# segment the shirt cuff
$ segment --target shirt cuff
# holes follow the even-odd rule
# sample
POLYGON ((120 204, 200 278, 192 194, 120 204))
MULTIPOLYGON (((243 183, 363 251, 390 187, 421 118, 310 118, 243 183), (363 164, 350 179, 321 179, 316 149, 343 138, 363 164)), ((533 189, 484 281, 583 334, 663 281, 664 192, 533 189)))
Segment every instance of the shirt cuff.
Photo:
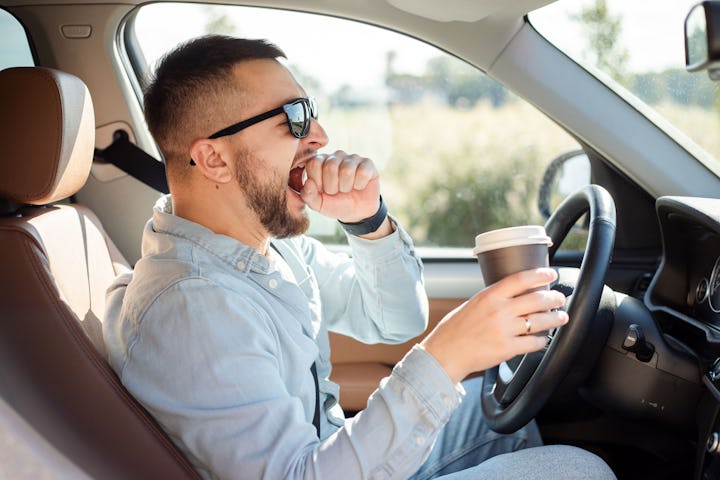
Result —
POLYGON ((457 408, 465 394, 465 390, 460 383, 454 384, 446 372, 433 356, 426 351, 421 345, 416 344, 408 353, 395 367, 392 375, 401 380, 410 389, 415 392, 418 399, 427 406, 429 413, 441 424, 446 422, 453 411, 457 408))
POLYGON ((348 241, 354 258, 360 258, 367 262, 372 262, 394 256, 399 256, 408 251, 414 254, 414 246, 410 237, 392 215, 388 215, 395 231, 391 234, 381 238, 372 240, 363 238, 353 235, 347 234, 348 241))

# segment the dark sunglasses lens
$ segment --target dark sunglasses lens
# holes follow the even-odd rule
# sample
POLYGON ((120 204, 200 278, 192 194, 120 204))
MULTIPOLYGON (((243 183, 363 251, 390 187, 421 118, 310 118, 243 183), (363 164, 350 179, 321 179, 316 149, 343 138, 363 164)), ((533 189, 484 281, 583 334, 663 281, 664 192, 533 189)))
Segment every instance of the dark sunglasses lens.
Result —
POLYGON ((308 101, 310 112, 312 118, 317 120, 318 118, 318 113, 316 103, 314 98, 309 98, 308 101))
POLYGON ((308 134, 310 123, 310 118, 304 102, 298 101, 298 102, 286 105, 284 107, 288 120, 288 125, 293 136, 297 138, 305 138, 308 134))

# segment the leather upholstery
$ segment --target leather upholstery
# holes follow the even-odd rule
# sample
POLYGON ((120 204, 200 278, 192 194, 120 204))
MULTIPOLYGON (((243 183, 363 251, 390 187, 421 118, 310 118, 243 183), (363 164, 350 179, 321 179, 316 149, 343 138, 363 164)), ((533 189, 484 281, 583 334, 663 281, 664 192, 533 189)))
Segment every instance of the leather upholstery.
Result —
POLYGON ((383 344, 367 345, 346 336, 335 333, 330 333, 332 369, 331 379, 341 386, 340 404, 348 414, 359 411, 365 408, 369 397, 377 388, 381 379, 389 375, 394 367, 415 344, 420 342, 437 324, 448 313, 464 302, 466 299, 452 299, 436 298, 429 301, 429 320, 426 332, 404 343, 395 345, 383 344))
MULTIPOLYGON (((105 290, 115 275, 130 268, 91 211, 77 204, 28 206, 0 219, 0 396, 19 416, 64 456, 92 478, 181 478, 200 478, 146 411, 129 395, 105 360, 101 329, 105 290)), ((0 200, 39 205, 73 195, 85 182, 92 162, 94 139, 92 104, 88 90, 77 77, 44 68, 19 68, 0 71, 0 139, 8 149, 0 159, 0 200)))
POLYGON ((63 456, 20 417, 0 398, 0 462, 3 478, 57 480, 90 480, 88 476, 63 456))
POLYGON ((68 197, 77 192, 84 184, 89 174, 94 146, 94 116, 90 94, 84 83, 77 77, 55 70, 30 67, 19 67, 3 70, 0 76, 0 103, 2 110, 0 137, 4 157, 0 163, 0 197, 20 203, 39 205, 55 202, 68 197))

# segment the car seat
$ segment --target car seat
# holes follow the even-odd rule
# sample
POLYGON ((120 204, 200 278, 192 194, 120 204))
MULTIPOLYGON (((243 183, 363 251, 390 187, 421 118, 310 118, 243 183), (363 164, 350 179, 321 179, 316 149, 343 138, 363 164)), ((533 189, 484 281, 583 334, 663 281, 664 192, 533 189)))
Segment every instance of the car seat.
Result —
POLYGON ((0 70, 0 144, 5 152, 0 159, 0 396, 15 412, 49 443, 90 477, 106 479, 199 478, 197 473, 143 407, 128 393, 106 361, 101 329, 106 289, 116 275, 130 268, 107 234, 98 219, 89 209, 68 201, 86 182, 93 159, 95 126, 91 95, 78 77, 48 68, 26 67, 0 70))

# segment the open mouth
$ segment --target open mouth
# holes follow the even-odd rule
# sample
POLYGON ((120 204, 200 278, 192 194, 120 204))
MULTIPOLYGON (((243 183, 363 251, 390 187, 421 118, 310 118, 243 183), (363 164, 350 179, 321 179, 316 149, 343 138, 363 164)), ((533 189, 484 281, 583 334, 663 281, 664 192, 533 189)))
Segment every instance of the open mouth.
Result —
POLYGON ((305 182, 307 179, 307 174, 303 164, 294 168, 289 172, 288 187, 296 193, 300 194, 305 182))

